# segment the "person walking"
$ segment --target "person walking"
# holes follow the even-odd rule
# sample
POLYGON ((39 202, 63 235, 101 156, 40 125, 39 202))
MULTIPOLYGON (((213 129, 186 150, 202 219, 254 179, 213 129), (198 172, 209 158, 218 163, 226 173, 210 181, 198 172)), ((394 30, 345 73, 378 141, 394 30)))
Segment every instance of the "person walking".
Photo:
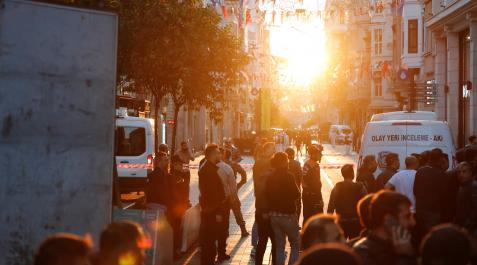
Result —
POLYGON ((396 174, 400 167, 399 156, 397 153, 390 153, 385 157, 386 167, 378 176, 376 180, 376 187, 377 191, 384 189, 385 184, 387 183, 394 174, 396 174))
POLYGON ((191 175, 190 170, 190 162, 196 161, 195 160, 195 158, 193 154, 192 154, 186 141, 182 141, 181 144, 181 148, 176 153, 180 158, 183 163, 183 177, 187 186, 187 190, 186 190, 184 195, 187 196, 187 199, 189 203, 189 206, 191 206, 189 198, 190 180, 191 175))
POLYGON ((344 231, 345 237, 351 239, 357 237, 361 229, 361 227, 357 212, 357 204, 361 198, 366 195, 366 188, 360 183, 354 182, 354 170, 352 164, 344 164, 340 170, 344 180, 336 184, 332 189, 328 206, 327 213, 332 214, 335 212, 340 216, 339 223, 344 231))
POLYGON ((217 249, 216 244, 220 237, 227 214, 229 210, 224 188, 218 172, 218 165, 221 156, 218 146, 214 144, 209 144, 205 150, 205 160, 200 167, 198 172, 199 178, 200 203, 201 209, 200 237, 201 255, 201 265, 212 265, 216 263, 217 249))
POLYGON ((305 224, 308 219, 315 214, 322 213, 323 211, 323 200, 321 190, 322 185, 320 177, 320 167, 318 163, 321 158, 321 152, 317 147, 312 145, 308 148, 309 158, 305 163, 303 167, 303 184, 302 182, 303 190, 302 196, 303 210, 303 224, 305 224))
POLYGON ((290 243, 291 249, 290 258, 288 264, 293 265, 298 258, 299 252, 299 231, 298 218, 296 214, 296 200, 300 197, 300 192, 295 182, 295 178, 288 170, 288 157, 286 153, 282 152, 276 152, 271 160, 271 164, 274 172, 265 180, 265 190, 269 217, 275 243, 275 251, 276 259, 275 264, 280 265, 285 264, 285 246, 287 236, 290 243))
POLYGON ((406 169, 398 172, 392 176, 390 180, 386 183, 385 188, 386 189, 398 192, 408 197, 412 204, 411 211, 413 213, 415 213, 415 199, 413 191, 415 177, 416 171, 419 166, 419 161, 416 157, 411 155, 411 156, 406 157, 405 161, 406 169))
POLYGON ((270 223, 268 212, 267 200, 265 190, 266 180, 272 171, 271 162, 271 158, 275 152, 275 143, 271 142, 266 142, 262 148, 262 155, 260 159, 256 161, 253 167, 253 178, 255 201, 255 222, 254 226, 257 229, 252 230, 252 243, 253 247, 251 255, 255 257, 255 264, 262 264, 264 255, 269 238, 272 243, 272 260, 274 260, 275 247, 272 229, 270 223), (254 242, 254 231, 257 233, 257 243, 254 242))
POLYGON ((294 177, 295 183, 298 188, 300 192, 300 196, 299 197, 296 201, 296 212, 299 220, 301 213, 301 207, 302 209, 301 199, 302 183, 303 173, 302 169, 301 164, 298 160, 295 160, 295 151, 291 148, 287 148, 285 151, 288 157, 289 161, 288 167, 289 171, 294 177))
POLYGON ((357 182, 359 182, 363 183, 366 189, 368 194, 369 194, 377 192, 376 181, 374 174, 377 169, 377 164, 376 157, 373 155, 368 155, 364 157, 363 162, 361 166, 358 171, 357 182))

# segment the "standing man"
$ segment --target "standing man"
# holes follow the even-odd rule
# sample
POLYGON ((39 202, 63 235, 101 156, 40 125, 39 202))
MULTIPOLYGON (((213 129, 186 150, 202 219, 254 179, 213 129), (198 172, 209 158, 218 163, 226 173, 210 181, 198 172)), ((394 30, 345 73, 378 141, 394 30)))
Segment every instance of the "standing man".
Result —
POLYGON ((368 194, 377 192, 376 184, 376 180, 374 176, 374 173, 377 169, 377 164, 376 157, 373 155, 368 155, 364 157, 363 162, 361 166, 358 171, 357 182, 362 182, 366 188, 368 194))
POLYGON ((457 196, 456 218, 455 222, 460 226, 468 230, 471 235, 475 236, 477 231, 477 180, 474 180, 472 174, 472 166, 467 162, 462 162, 457 166, 458 173, 458 177, 460 184, 457 196))
POLYGON ((413 191, 414 183, 416 172, 419 166, 419 161, 416 157, 411 155, 405 158, 406 169, 398 172, 392 176, 385 186, 385 188, 389 190, 393 190, 408 197, 412 204, 411 211, 413 213, 415 213, 415 199, 413 191))
POLYGON ((295 159, 295 152, 292 148, 288 148, 284 151, 287 155, 289 160, 288 169, 290 172, 294 177, 295 183, 298 188, 299 192, 300 190, 300 195, 298 199, 297 197, 296 203, 296 207, 297 211, 296 211, 298 218, 298 220, 301 214, 301 198, 302 180, 303 174, 301 165, 299 161, 295 159))
POLYGON ((219 175, 217 165, 220 161, 221 156, 218 146, 214 144, 209 144, 205 150, 205 160, 201 166, 198 173, 199 177, 200 203, 201 207, 200 240, 201 252, 201 265, 214 265, 217 253, 216 243, 220 237, 227 213, 228 207, 223 184, 219 175))
POLYGON ((360 183, 354 182, 354 170, 352 164, 345 164, 341 169, 341 173, 343 177, 344 181, 336 183, 331 192, 330 198, 327 210, 327 214, 332 214, 335 212, 340 216, 339 223, 342 228, 343 228, 345 237, 351 239, 357 237, 361 229, 357 211, 357 205, 360 199, 366 195, 366 188, 360 183))
POLYGON ((382 189, 384 189, 385 184, 389 181, 394 174, 396 174, 399 169, 400 165, 399 156, 397 153, 390 153, 385 157, 386 166, 385 170, 379 174, 376 180, 376 188, 378 191, 382 189))
POLYGON ((170 176, 168 173, 169 159, 167 153, 159 152, 154 159, 154 169, 148 176, 148 182, 146 192, 146 196, 147 204, 148 208, 162 210, 164 213, 170 206, 172 201, 171 198, 172 194, 171 192, 172 188, 170 180, 170 176))
POLYGON ((247 180, 247 176, 246 172, 242 166, 239 163, 243 160, 240 153, 239 149, 233 145, 232 140, 229 138, 224 140, 224 149, 230 152, 224 152, 225 158, 225 162, 231 166, 234 171, 235 175, 239 173, 241 177, 240 181, 237 185, 237 189, 239 189, 244 185, 246 184, 247 180))
POLYGON ((312 216, 319 213, 323 213, 323 200, 321 190, 322 185, 320 177, 320 167, 318 163, 321 158, 321 153, 319 149, 315 146, 311 145, 308 149, 308 152, 310 157, 305 163, 303 167, 303 184, 302 182, 303 190, 302 198, 303 206, 303 225, 312 216))
POLYGON ((182 141, 181 144, 181 149, 175 153, 178 155, 183 163, 183 177, 187 185, 187 189, 185 192, 185 196, 186 196, 190 206, 189 194, 190 182, 191 173, 190 172, 190 165, 188 165, 196 159, 189 149, 188 145, 186 141, 182 141))
POLYGON ((181 254, 180 250, 181 246, 182 232, 182 220, 186 210, 188 209, 189 205, 188 197, 184 195, 188 189, 188 185, 184 180, 182 171, 183 165, 182 161, 178 155, 174 155, 171 159, 171 166, 170 173, 172 177, 171 181, 172 183, 172 201, 171 206, 169 212, 169 218, 173 231, 174 258, 179 258, 181 254))

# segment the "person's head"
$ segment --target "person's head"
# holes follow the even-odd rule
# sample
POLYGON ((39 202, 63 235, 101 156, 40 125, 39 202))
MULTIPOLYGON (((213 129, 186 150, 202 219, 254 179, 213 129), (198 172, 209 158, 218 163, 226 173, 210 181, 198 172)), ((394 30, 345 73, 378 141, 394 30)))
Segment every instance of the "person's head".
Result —
POLYGON ((476 144, 477 144, 477 137, 474 135, 473 135, 468 138, 469 144, 473 145, 476 144))
POLYGON ((474 147, 470 147, 465 149, 465 161, 469 162, 473 167, 477 169, 477 149, 474 147))
POLYGON ((91 264, 89 260, 92 248, 91 242, 86 238, 72 234, 60 233, 49 237, 44 241, 41 244, 34 257, 34 265, 87 265, 91 264))
POLYGON ((158 148, 159 150, 159 152, 163 152, 167 154, 169 153, 169 148, 167 144, 160 144, 158 148))
POLYGON ((185 151, 188 150, 188 145, 186 141, 182 141, 181 144, 181 150, 185 151))
POLYGON ((441 168, 441 164, 443 159, 443 154, 442 150, 438 148, 435 148, 431 150, 429 154, 429 164, 433 167, 441 168))
POLYGON ((418 160, 418 168, 422 167, 421 166, 421 158, 422 160, 421 154, 416 153, 412 153, 411 156, 413 156, 417 158, 418 160))
POLYGON ((307 249, 318 243, 328 243, 332 242, 343 243, 345 240, 344 236, 343 231, 339 225, 336 217, 332 215, 324 214, 319 214, 313 216, 306 222, 302 231, 301 238, 303 249, 307 249))
POLYGON ((370 206, 370 216, 373 229, 384 228, 384 230, 390 233, 393 226, 398 225, 405 229, 410 230, 415 224, 410 208, 411 208, 411 202, 406 196, 396 192, 391 191, 381 190, 373 196, 370 206))
POLYGON ((371 229, 373 225, 370 216, 370 206, 374 193, 369 193, 371 194, 368 194, 360 200, 359 201, 357 205, 357 211, 360 221, 361 225, 367 229, 371 229))
POLYGON ((425 151, 424 151, 419 155, 421 155, 420 166, 421 167, 423 167, 429 165, 430 157, 430 155, 431 151, 427 150, 425 151))
POLYGON ((472 168, 471 164, 467 162, 460 162, 457 167, 457 171, 458 179, 460 183, 465 183, 473 179, 472 168))
POLYGON ((216 164, 220 161, 221 157, 221 154, 219 148, 216 144, 209 144, 205 149, 204 153, 206 160, 214 164, 216 164))
POLYGON ((266 142, 262 147, 262 153, 263 157, 267 158, 271 158, 275 152, 275 143, 271 142, 266 142))
POLYGON ((341 173, 344 179, 347 180, 353 180, 354 178, 354 169, 352 164, 344 164, 341 169, 341 173))
POLYGON ((144 264, 145 254, 145 249, 150 247, 150 241, 145 236, 141 227, 136 223, 129 221, 115 221, 108 225, 102 232, 100 236, 99 259, 106 261, 112 262, 112 264, 122 264, 125 262, 130 262, 126 264, 136 265, 140 265, 144 264))
POLYGON ((421 265, 465 265, 470 264, 471 254, 471 243, 467 234, 456 226, 449 224, 443 224, 435 227, 425 236, 421 244, 420 250, 421 252, 421 265))
POLYGON ((289 148, 286 148, 285 152, 288 156, 289 161, 290 160, 294 160, 295 158, 295 152, 293 148, 287 147, 289 148))
POLYGON ((387 168, 395 171, 399 169, 400 165, 399 156, 397 153, 389 153, 386 157, 385 159, 386 165, 387 168))
POLYGON ((315 161, 319 161, 321 157, 321 152, 317 146, 313 145, 312 145, 308 148, 308 152, 311 159, 315 161))
POLYGON ((177 172, 182 171, 183 167, 183 163, 180 157, 176 154, 177 155, 172 156, 171 161, 171 169, 172 169, 177 172))
POLYGON ((279 170, 280 169, 288 169, 288 156, 286 153, 282 152, 276 152, 273 156, 271 160, 271 166, 275 169, 279 170))
POLYGON ((455 161, 458 163, 464 162, 465 160, 465 149, 462 148, 462 149, 457 150, 455 154, 455 161))
POLYGON ((364 168, 370 172, 373 173, 377 170, 378 163, 377 165, 376 157, 373 155, 368 155, 364 157, 363 162, 363 168, 364 168))
POLYGON ((296 264, 299 265, 361 265, 362 263, 359 257, 347 246, 343 244, 335 243, 327 243, 314 246, 305 252, 300 258, 296 264))
POLYGON ((167 153, 163 152, 158 152, 160 153, 157 153, 154 159, 154 166, 155 168, 159 168, 163 170, 167 170, 169 163, 169 158, 167 153))
POLYGON ((440 167, 443 171, 447 171, 449 167, 449 159, 448 154, 444 153, 443 153, 441 158, 441 162, 440 167))
POLYGON ((406 169, 413 170, 417 170, 419 167, 419 162, 418 158, 412 155, 407 157, 406 157, 405 161, 406 169))

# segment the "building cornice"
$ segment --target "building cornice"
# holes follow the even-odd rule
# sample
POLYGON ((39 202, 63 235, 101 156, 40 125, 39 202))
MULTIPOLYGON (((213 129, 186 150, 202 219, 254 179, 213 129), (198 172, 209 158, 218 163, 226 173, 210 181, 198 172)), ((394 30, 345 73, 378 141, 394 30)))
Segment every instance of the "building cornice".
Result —
POLYGON ((455 19, 464 14, 469 10, 473 8, 477 9, 477 1, 473 0, 460 0, 452 3, 443 10, 437 14, 431 17, 426 21, 425 25, 429 30, 434 31, 442 29, 445 26, 454 22, 455 19))

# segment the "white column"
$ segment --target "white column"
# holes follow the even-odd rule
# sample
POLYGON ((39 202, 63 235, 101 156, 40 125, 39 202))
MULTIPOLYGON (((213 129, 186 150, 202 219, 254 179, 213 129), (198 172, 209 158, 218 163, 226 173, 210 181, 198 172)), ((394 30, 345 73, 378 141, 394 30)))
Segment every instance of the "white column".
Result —
POLYGON ((459 34, 455 32, 446 31, 447 39, 447 83, 449 87, 448 102, 447 114, 448 120, 455 143, 457 143, 459 126, 458 127, 459 111, 459 46, 459 34))
POLYGON ((435 70, 435 80, 437 84, 438 88, 438 96, 437 101, 435 105, 435 109, 437 116, 438 120, 445 120, 446 116, 446 101, 445 103, 446 98, 445 94, 446 76, 446 58, 447 54, 446 49, 446 38, 436 38, 436 47, 435 66, 434 64, 435 70))
MULTIPOLYGON (((477 84, 477 20, 474 18, 469 18, 469 28, 471 40, 470 47, 470 53, 469 57, 470 61, 470 75, 469 79, 472 83, 475 88, 477 84)), ((477 93, 474 87, 471 91, 469 120, 469 124, 470 134, 474 134, 477 130, 477 93)))

